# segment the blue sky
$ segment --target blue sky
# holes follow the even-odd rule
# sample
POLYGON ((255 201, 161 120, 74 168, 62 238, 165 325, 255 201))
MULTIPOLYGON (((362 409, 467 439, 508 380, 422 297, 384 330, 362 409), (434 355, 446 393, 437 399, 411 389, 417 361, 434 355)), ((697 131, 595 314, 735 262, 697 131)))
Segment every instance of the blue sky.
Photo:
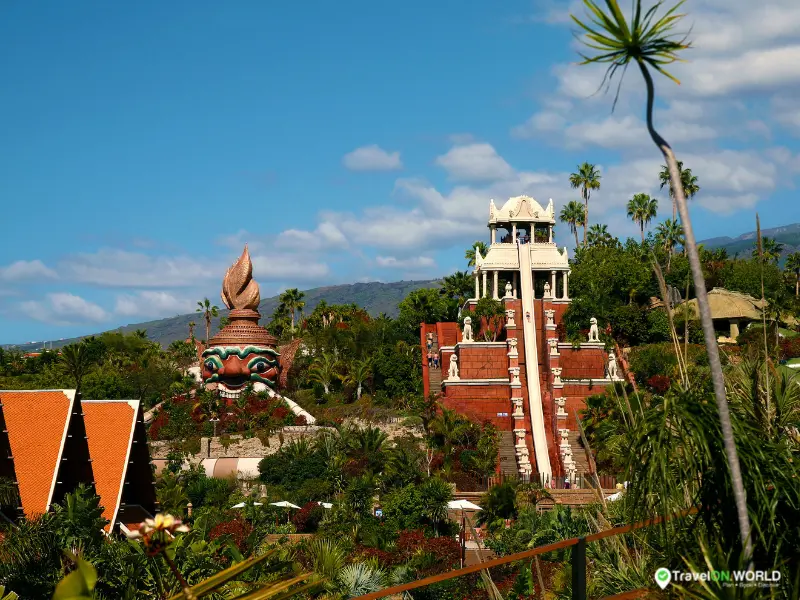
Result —
MULTIPOLYGON (((636 234, 623 209, 633 192, 647 192, 659 197, 663 216, 671 210, 657 183, 659 154, 643 133, 641 81, 630 72, 615 113, 609 96, 593 95, 601 78, 597 69, 575 67, 575 44, 566 16, 579 5, 553 1, 375 3, 349 0, 342 2, 62 2, 6 2, 0 10, 0 75, 4 84, 0 100, 0 184, 3 232, 0 248, 0 343, 58 339, 193 310, 194 302, 206 295, 216 300, 224 270, 249 241, 263 297, 289 287, 436 277, 464 267, 463 248, 484 237, 488 202, 524 193, 557 206, 577 197, 566 176, 584 159, 601 166, 604 187, 590 201, 590 218, 622 236, 636 234)), ((703 187, 692 205, 698 238, 737 234, 753 229, 757 209, 765 227, 800 221, 793 185, 800 170, 800 6, 796 1, 688 0, 696 48, 675 71, 683 86, 660 80, 659 126, 703 187)), ((560 225, 557 240, 569 245, 570 234, 560 225)))

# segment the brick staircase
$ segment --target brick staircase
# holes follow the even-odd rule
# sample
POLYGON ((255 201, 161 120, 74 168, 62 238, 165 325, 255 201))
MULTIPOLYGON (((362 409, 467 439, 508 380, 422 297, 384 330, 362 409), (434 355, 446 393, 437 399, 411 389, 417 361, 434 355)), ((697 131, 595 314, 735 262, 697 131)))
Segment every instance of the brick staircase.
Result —
MULTIPOLYGON (((441 383, 443 378, 442 373, 442 366, 440 362, 440 366, 437 370, 431 366, 428 370, 429 388, 431 392, 437 394, 441 392, 441 383)), ((438 338, 436 334, 433 335, 433 343, 431 352, 437 355, 439 351, 438 338)), ((427 355, 427 349, 424 354, 427 355)))
POLYGON ((500 431, 499 454, 499 463, 501 473, 506 476, 514 476, 518 475, 518 469, 515 448, 514 433, 511 431, 500 431))
POLYGON ((568 437, 572 452, 573 459, 576 465, 578 476, 588 474, 590 471, 590 467, 584 447, 580 444, 580 434, 576 431, 570 430, 568 437))

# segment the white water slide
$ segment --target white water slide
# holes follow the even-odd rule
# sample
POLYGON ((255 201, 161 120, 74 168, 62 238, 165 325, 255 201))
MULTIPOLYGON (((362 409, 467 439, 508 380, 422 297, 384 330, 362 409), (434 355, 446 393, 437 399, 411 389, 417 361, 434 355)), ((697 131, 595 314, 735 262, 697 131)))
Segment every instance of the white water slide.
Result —
POLYGON ((520 276, 520 287, 523 313, 525 358, 530 420, 537 468, 539 474, 550 477, 552 473, 550 465, 543 414, 538 364, 537 342, 535 328, 534 293, 532 270, 529 245, 520 244, 518 248, 519 252, 520 276), (531 315, 529 320, 526 315, 531 315))

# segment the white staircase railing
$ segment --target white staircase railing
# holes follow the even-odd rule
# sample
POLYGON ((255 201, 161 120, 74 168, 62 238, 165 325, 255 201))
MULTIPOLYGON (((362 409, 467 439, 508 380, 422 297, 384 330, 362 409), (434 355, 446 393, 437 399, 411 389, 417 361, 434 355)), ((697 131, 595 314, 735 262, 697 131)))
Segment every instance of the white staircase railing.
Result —
POLYGON ((539 375, 537 344, 535 327, 534 294, 532 270, 530 256, 530 246, 521 243, 518 248, 519 252, 520 276, 520 288, 523 313, 522 317, 523 323, 526 371, 531 428, 536 462, 538 473, 550 476, 551 470, 544 422, 539 375))

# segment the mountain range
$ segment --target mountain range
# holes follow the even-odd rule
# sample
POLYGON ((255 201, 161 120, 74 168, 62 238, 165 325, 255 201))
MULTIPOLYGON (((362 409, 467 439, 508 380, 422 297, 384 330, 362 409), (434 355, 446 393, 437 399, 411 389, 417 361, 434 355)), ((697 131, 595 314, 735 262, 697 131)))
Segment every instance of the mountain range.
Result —
MULTIPOLYGON (((440 279, 431 280, 403 281, 389 283, 371 282, 320 287, 305 290, 305 313, 310 312, 323 300, 329 304, 347 304, 354 303, 364 308, 373 316, 383 313, 393 317, 397 315, 399 302, 410 292, 422 288, 439 286, 440 279)), ((146 330, 148 337, 166 347, 170 342, 188 337, 188 325, 192 320, 197 324, 196 333, 199 338, 205 338, 205 326, 201 314, 191 313, 157 320, 127 325, 113 330, 127 333, 139 329, 146 330)), ((739 256, 744 257, 749 256, 756 240, 756 232, 752 231, 733 238, 726 236, 711 238, 698 242, 709 249, 724 248, 730 257, 739 256)), ((800 222, 769 229, 762 229, 762 236, 770 237, 783 244, 782 257, 800 249, 800 222)), ((279 303, 279 296, 262 299, 258 309, 264 319, 268 320, 279 303)), ((41 347, 41 342, 5 346, 31 352, 41 347)), ((52 342, 52 347, 57 348, 77 341, 82 338, 71 338, 52 342)), ((219 330, 219 317, 212 319, 211 334, 219 330)), ((226 316, 228 311, 222 310, 219 316, 226 316)))
MULTIPOLYGON (((742 257, 749 256, 753 250, 757 235, 757 231, 752 231, 734 238, 723 236, 700 241, 699 243, 710 249, 724 248, 730 257, 738 255, 742 257)), ((800 223, 761 230, 762 237, 774 238, 778 242, 783 244, 782 258, 795 251, 800 251, 800 223)))
MULTIPOLYGON (((387 283, 377 282, 360 283, 319 287, 304 291, 305 313, 309 313, 323 300, 329 304, 355 304, 366 309, 373 317, 383 313, 393 317, 397 316, 399 303, 412 291, 422 288, 438 287, 440 280, 418 280, 387 283)), ((205 324, 200 313, 190 313, 151 321, 126 325, 113 330, 126 333, 141 329, 146 331, 148 338, 159 343, 165 347, 175 340, 188 338, 189 333, 189 322, 196 322, 195 334, 199 338, 205 338, 205 324)), ((262 324, 267 322, 279 303, 279 295, 260 300, 259 311, 262 316, 262 324)), ((27 344, 4 345, 5 348, 13 348, 23 351, 33 351, 42 347, 41 341, 27 344)), ((52 348, 59 348, 89 336, 52 341, 52 348)), ((212 337, 219 329, 219 317, 212 319, 211 328, 212 337)), ((220 310, 220 317, 227 316, 228 310, 220 310)))

